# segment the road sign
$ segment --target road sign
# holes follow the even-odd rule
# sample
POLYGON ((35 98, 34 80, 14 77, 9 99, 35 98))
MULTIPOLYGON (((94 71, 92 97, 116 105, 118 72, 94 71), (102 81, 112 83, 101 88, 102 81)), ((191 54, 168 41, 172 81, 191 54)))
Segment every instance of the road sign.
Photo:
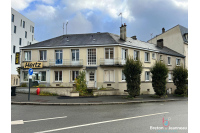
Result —
POLYGON ((33 69, 31 67, 28 72, 29 72, 29 75, 32 75, 33 73, 33 69))

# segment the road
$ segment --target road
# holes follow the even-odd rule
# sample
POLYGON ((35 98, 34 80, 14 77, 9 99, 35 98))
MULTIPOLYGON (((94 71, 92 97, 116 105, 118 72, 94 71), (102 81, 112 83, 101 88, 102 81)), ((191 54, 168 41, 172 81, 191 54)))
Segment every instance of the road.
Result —
POLYGON ((11 126, 12 133, 34 133, 39 132, 43 133, 47 132, 52 133, 56 132, 61 133, 124 133, 128 133, 132 132, 139 133, 148 133, 165 132, 188 133, 188 101, 177 101, 175 102, 158 102, 150 103, 130 104, 108 105, 81 106, 51 106, 17 105, 11 105, 11 121, 17 123, 11 126), (164 120, 165 123, 163 123, 163 118, 164 120))

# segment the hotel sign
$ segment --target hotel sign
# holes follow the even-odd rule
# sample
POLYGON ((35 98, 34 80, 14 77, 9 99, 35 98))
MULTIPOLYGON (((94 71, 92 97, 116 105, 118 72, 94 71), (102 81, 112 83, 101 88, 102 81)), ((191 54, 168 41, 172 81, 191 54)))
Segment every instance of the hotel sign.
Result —
POLYGON ((20 64, 20 52, 16 52, 15 55, 15 64, 20 64))
POLYGON ((43 68, 43 62, 25 62, 24 64, 24 68, 43 68))

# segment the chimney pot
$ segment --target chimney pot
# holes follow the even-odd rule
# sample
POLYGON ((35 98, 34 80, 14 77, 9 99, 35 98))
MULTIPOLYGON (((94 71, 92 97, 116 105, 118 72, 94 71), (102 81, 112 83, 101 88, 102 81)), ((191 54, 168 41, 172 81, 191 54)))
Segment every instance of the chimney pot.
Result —
POLYGON ((158 41, 157 39, 157 46, 161 48, 163 48, 164 44, 163 46, 163 39, 159 39, 158 41))
POLYGON ((137 40, 136 36, 132 36, 131 38, 135 40, 137 40))
POLYGON ((163 34, 165 32, 165 28, 163 26, 162 31, 163 34))

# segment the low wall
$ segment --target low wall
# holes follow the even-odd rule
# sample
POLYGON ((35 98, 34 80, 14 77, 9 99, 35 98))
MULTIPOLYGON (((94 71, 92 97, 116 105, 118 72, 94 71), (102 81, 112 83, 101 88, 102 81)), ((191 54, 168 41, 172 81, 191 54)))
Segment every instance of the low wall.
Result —
POLYGON ((101 95, 123 95, 125 94, 121 94, 119 91, 119 89, 112 89, 108 90, 94 90, 93 93, 94 96, 101 95))
MULTIPOLYGON (((40 92, 45 92, 54 93, 61 96, 72 96, 76 95, 77 97, 77 94, 71 93, 73 89, 72 87, 38 87, 40 88, 40 92)), ((17 87, 16 90, 16 92, 24 93, 28 93, 29 92, 29 88, 25 87, 17 87)), ((36 94, 36 92, 37 88, 35 87, 31 87, 30 89, 30 93, 35 94, 36 94)))

